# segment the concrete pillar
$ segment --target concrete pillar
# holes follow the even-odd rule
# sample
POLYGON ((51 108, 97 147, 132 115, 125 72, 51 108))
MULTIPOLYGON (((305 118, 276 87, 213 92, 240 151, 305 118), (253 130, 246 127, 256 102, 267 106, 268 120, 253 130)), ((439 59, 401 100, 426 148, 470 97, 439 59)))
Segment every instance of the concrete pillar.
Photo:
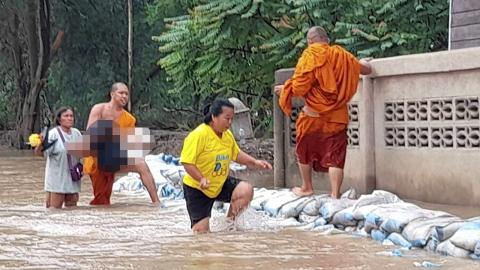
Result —
POLYGON ((360 167, 362 171, 360 182, 360 193, 370 193, 376 188, 375 163, 375 148, 374 103, 374 96, 373 79, 367 77, 363 77, 361 82, 359 106, 360 113, 359 116, 359 122, 361 123, 359 127, 360 139, 360 151, 362 158, 360 159, 361 165, 360 167))
MULTIPOLYGON (((278 104, 279 97, 275 94, 273 94, 273 105, 274 127, 274 188, 282 188, 286 186, 285 177, 285 129, 285 117, 283 112, 280 108, 278 104)), ((275 85, 281 85, 290 77, 292 73, 292 69, 282 69, 275 72, 275 85)))

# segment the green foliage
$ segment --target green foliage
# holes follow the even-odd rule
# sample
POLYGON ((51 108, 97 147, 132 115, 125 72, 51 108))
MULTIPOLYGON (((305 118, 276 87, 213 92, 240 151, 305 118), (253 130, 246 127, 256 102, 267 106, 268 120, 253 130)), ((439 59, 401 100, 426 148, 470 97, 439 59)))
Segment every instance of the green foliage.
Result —
POLYGON ((341 44, 360 57, 372 56, 379 57, 431 51, 445 49, 447 44, 448 18, 448 1, 422 0, 409 1, 405 0, 339 0, 335 1, 315 0, 212 0, 210 1, 198 1, 182 16, 166 20, 168 24, 167 30, 152 38, 161 44, 160 50, 163 55, 159 63, 173 83, 171 93, 198 95, 201 100, 210 100, 217 96, 236 96, 245 102, 258 116, 253 118, 255 125, 261 125, 260 134, 271 125, 271 87, 275 70, 281 67, 292 67, 306 45, 305 34, 311 26, 320 25, 327 30, 333 43, 341 44))

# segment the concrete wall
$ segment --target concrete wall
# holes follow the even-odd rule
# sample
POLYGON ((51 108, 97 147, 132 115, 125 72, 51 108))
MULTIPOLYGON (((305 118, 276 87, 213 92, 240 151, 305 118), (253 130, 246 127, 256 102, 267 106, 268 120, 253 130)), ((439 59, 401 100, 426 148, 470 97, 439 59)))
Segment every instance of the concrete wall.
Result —
POLYGON ((480 46, 480 0, 451 0, 451 11, 450 40, 450 45, 452 49, 456 49, 480 46))
MULTIPOLYGON (((360 82, 358 91, 350 105, 349 143, 345 173, 344 189, 352 186, 362 193, 369 192, 374 189, 382 189, 394 192, 403 198, 438 203, 480 206, 480 128, 479 107, 480 85, 480 47, 446 52, 413 55, 380 59, 372 61, 374 73, 360 82)), ((283 156, 284 173, 276 170, 274 180, 277 186, 284 183, 276 178, 284 176, 286 186, 290 187, 302 183, 295 163, 294 146, 289 140, 294 119, 288 119, 281 116, 276 118, 275 145, 277 151, 284 151, 279 156, 276 151, 275 158, 283 156), (282 124, 284 137, 276 135, 282 124)), ((315 188, 321 190, 329 190, 329 185, 326 175, 316 175, 315 188)), ((277 84, 282 84, 290 75, 293 70, 281 70, 276 73, 277 84)), ((275 160, 276 166, 281 160, 275 160)))

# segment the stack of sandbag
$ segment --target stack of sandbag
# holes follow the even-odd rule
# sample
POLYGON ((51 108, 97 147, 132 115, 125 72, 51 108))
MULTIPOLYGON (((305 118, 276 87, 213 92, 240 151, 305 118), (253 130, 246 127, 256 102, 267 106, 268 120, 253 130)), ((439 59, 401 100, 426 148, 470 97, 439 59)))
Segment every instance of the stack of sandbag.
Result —
POLYGON ((442 211, 436 211, 423 209, 411 203, 404 202, 394 194, 386 191, 376 190, 372 194, 362 195, 356 200, 355 192, 351 190, 343 194, 341 199, 332 199, 329 195, 325 194, 299 198, 288 190, 276 190, 260 189, 255 191, 255 196, 252 202, 252 207, 265 212, 272 217, 282 218, 281 227, 294 226, 299 229, 334 233, 340 231, 353 232, 370 237, 385 244, 392 244, 400 246, 406 249, 417 248, 422 248, 442 254, 460 257, 470 257, 474 259, 480 259, 480 217, 469 220, 465 220, 442 211))

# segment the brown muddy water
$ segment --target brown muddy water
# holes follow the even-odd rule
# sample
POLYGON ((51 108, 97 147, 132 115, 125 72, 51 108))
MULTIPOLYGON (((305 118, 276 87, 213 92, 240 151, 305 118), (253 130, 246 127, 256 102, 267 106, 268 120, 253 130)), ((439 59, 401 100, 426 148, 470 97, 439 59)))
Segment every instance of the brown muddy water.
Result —
POLYGON ((87 204, 92 197, 90 179, 84 177, 78 207, 65 210, 47 210, 44 206, 43 180, 45 163, 42 158, 34 157, 28 152, 0 152, 0 269, 230 269, 384 269, 419 269, 413 265, 425 261, 441 264, 440 269, 480 269, 480 263, 471 260, 440 256, 428 253, 423 250, 402 251, 404 257, 392 257, 387 254, 396 247, 387 247, 367 238, 355 237, 347 234, 326 236, 316 232, 309 232, 290 229, 269 229, 263 224, 264 220, 254 215, 243 217, 251 225, 247 231, 232 230, 221 213, 214 213, 212 220, 212 233, 203 235, 191 235, 188 218, 183 200, 166 202, 166 208, 151 207, 147 197, 118 194, 112 195, 113 206, 106 208, 93 208, 87 204))

